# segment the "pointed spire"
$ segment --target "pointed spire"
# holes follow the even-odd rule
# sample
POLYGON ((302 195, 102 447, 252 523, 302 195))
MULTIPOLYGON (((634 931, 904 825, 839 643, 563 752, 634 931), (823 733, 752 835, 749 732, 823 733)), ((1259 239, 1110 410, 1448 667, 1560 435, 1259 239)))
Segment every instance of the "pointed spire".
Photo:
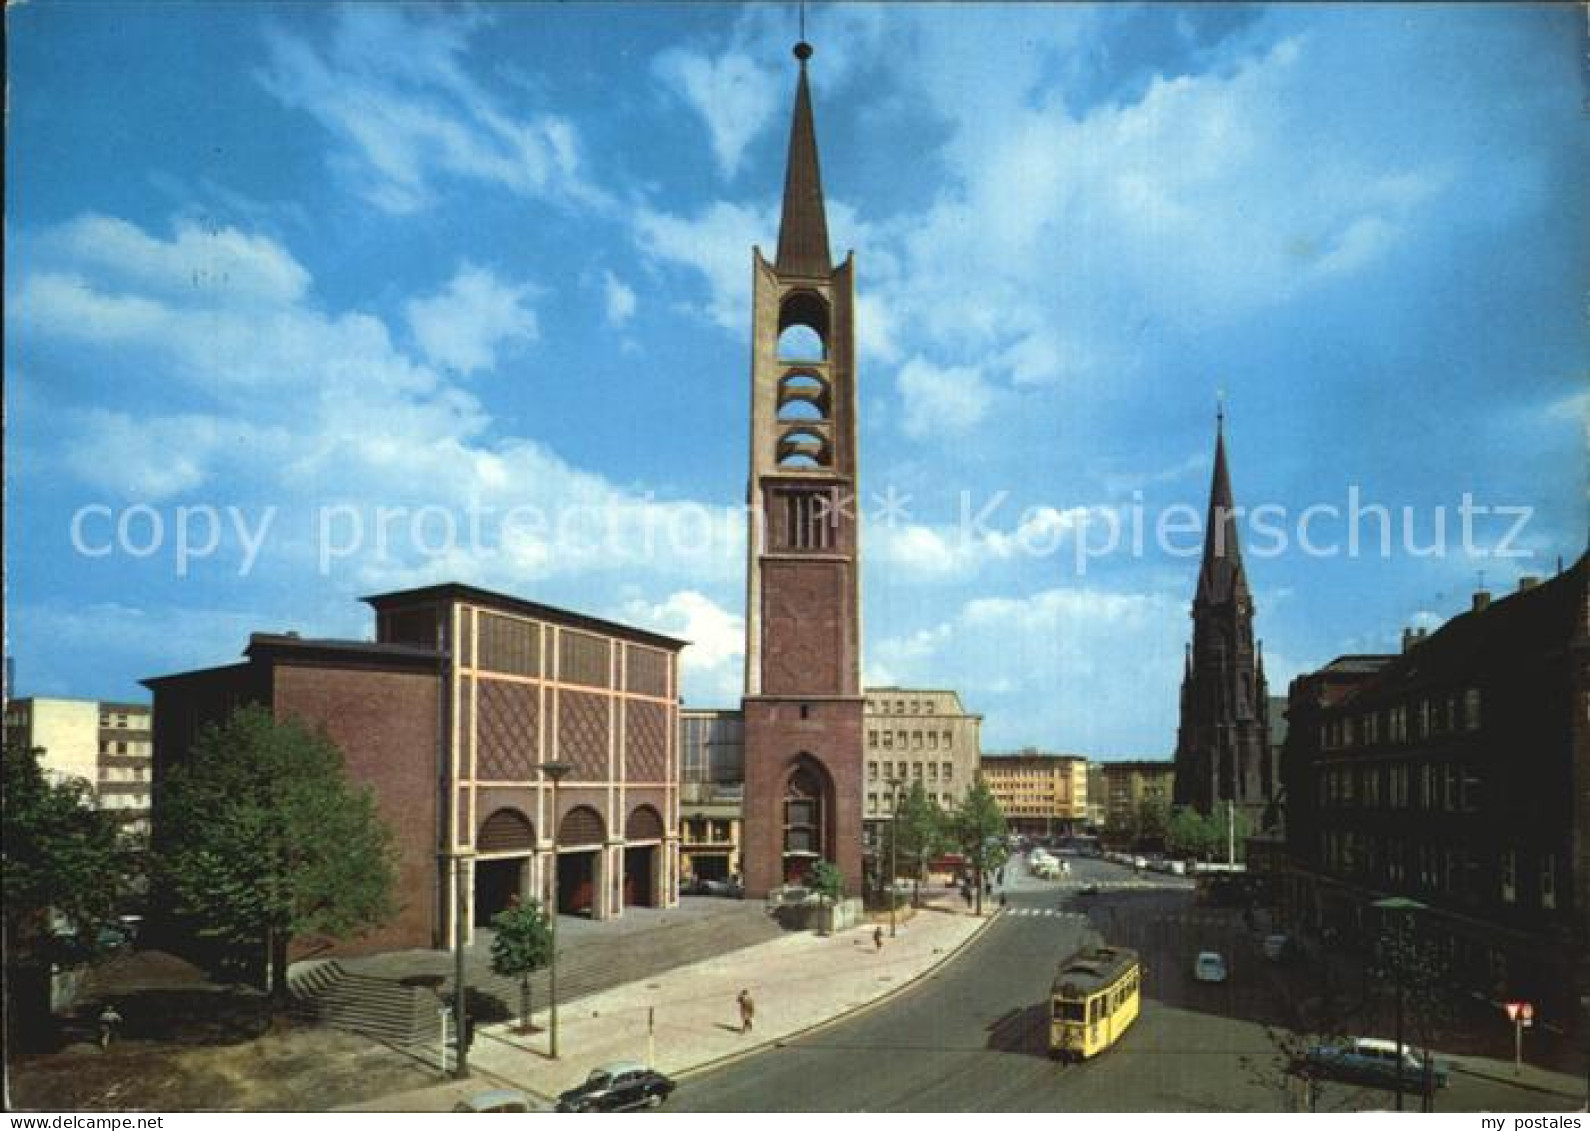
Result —
POLYGON ((804 40, 793 49, 800 67, 790 138, 782 214, 775 268, 782 273, 815 276, 825 276, 832 271, 811 102, 805 64, 814 51, 804 40))
POLYGON ((1224 405, 1222 400, 1217 415, 1217 440, 1206 529, 1206 540, 1195 603, 1210 605, 1224 604, 1237 596, 1247 596, 1248 590, 1241 559, 1237 524, 1223 435, 1224 405))

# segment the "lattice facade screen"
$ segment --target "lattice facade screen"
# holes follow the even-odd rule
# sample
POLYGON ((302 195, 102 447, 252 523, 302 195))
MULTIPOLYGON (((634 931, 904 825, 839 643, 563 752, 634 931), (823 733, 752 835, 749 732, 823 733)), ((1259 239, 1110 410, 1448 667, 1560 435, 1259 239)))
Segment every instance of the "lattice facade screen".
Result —
POLYGON ((629 645, 626 654, 627 676, 627 690, 633 693, 661 698, 668 696, 668 659, 666 654, 658 650, 629 645))
POLYGON ((525 676, 540 675, 540 626, 533 623, 482 611, 480 615, 480 635, 478 665, 481 669, 525 676))
POLYGON ((562 689, 559 693, 558 739, 559 757, 573 766, 572 776, 579 781, 599 781, 608 778, 608 756, 610 727, 609 710, 610 697, 603 695, 562 689))
POLYGON ((560 632, 558 677, 561 682, 593 687, 609 687, 611 682, 611 653, 609 643, 601 638, 583 633, 564 630, 560 632))
POLYGON ((667 708, 657 703, 631 701, 627 705, 626 729, 625 776, 629 781, 650 782, 663 782, 667 775, 667 708))
POLYGON ((539 717, 538 690, 535 686, 483 677, 479 682, 478 729, 475 776, 479 780, 520 782, 534 779, 533 765, 538 761, 539 717))

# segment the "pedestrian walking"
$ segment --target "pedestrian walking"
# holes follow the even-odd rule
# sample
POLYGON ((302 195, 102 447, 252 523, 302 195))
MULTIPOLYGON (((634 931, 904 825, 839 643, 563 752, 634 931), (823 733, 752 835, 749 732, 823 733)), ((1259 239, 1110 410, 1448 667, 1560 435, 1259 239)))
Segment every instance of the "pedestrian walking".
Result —
POLYGON ((737 998, 741 1023, 741 1033, 750 1033, 753 1029, 755 1008, 754 1001, 748 989, 742 989, 737 998))
POLYGON ((99 1045, 107 1051, 124 1020, 112 1003, 108 1003, 98 1017, 99 1033, 99 1045))
POLYGON ((876 925, 873 935, 873 940, 875 944, 875 950, 881 951, 883 944, 883 933, 881 925, 876 925))

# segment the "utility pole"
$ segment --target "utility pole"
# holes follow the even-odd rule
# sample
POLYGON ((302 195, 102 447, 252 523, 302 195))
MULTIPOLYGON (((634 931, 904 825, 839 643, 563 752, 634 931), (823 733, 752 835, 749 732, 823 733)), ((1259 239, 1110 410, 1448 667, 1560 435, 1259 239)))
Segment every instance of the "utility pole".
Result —
POLYGON ((468 907, 467 890, 469 862, 467 856, 460 854, 455 859, 454 901, 455 905, 455 936, 454 940, 455 972, 454 1026, 456 1049, 454 1077, 466 1080, 470 1075, 468 1065, 468 1000, 466 946, 468 930, 468 907))
POLYGON ((557 981, 557 926, 559 914, 558 867, 558 838, 559 822, 558 799, 560 782, 573 768, 569 763, 547 762, 537 766, 543 777, 551 781, 551 821, 552 831, 550 932, 551 938, 551 957, 549 965, 549 991, 550 1005, 549 1028, 549 1055, 555 1061, 559 1054, 559 1036, 557 981))
POLYGON ((1235 865, 1235 836, 1234 801, 1228 800, 1227 804, 1228 828, 1228 865, 1235 865))

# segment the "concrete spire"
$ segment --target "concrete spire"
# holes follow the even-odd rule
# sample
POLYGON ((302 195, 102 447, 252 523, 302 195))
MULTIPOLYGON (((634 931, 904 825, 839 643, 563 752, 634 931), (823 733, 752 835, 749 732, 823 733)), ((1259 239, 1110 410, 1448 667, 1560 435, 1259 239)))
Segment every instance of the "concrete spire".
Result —
POLYGON ((796 45, 794 53, 799 62, 799 75, 790 138, 781 223, 775 268, 779 273, 821 277, 832 271, 814 124, 805 63, 814 51, 805 41, 796 45))

